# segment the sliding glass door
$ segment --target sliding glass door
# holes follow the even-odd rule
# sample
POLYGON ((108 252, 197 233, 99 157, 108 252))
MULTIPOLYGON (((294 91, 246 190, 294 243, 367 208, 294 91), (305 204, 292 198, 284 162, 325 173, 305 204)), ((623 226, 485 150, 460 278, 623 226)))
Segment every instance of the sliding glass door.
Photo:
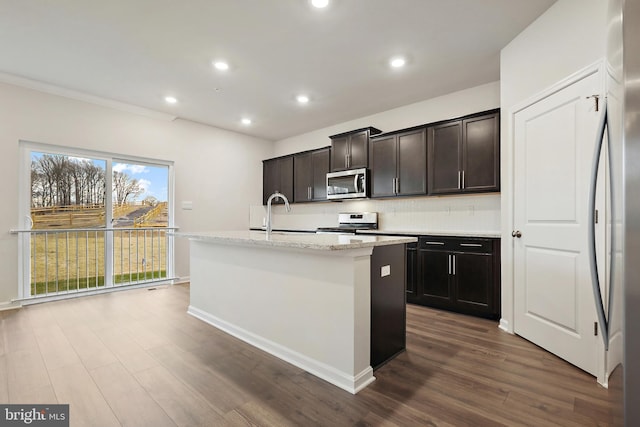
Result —
POLYGON ((24 168, 22 189, 26 192, 21 209, 22 217, 26 219, 25 229, 21 230, 22 281, 21 298, 48 297, 164 280, 172 277, 173 263, 172 238, 166 233, 172 226, 171 209, 172 165, 166 162, 110 156, 103 153, 78 152, 25 142, 21 147, 24 168))

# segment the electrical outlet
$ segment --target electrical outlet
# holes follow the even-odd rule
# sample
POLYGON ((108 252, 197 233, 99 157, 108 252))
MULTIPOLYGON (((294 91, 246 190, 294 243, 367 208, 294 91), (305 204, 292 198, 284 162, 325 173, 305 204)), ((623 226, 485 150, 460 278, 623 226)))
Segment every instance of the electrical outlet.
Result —
POLYGON ((389 276, 390 274, 390 265, 386 265, 381 267, 381 271, 380 273, 381 277, 389 276))

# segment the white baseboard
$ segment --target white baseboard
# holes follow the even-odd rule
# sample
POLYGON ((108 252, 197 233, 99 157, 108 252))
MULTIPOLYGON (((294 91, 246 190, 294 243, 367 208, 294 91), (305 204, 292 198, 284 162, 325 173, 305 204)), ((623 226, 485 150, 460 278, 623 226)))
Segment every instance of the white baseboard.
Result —
POLYGON ((47 295, 39 297, 27 298, 20 300, 15 300, 20 302, 22 306, 26 306, 36 304, 82 297, 117 292, 148 288, 154 288, 162 286, 169 286, 173 284, 174 279, 168 279, 154 282, 146 282, 128 285, 122 285, 110 287, 103 287, 90 290, 85 290, 78 292, 62 292, 58 294, 47 295))
POLYGON ((501 318, 499 324, 498 328, 508 333, 513 334, 513 332, 510 328, 509 322, 503 318, 501 318))
POLYGON ((185 277, 181 277, 174 279, 173 284, 180 284, 189 283, 190 281, 190 276, 183 276, 185 277))
POLYGON ((369 366, 361 372, 353 376, 349 374, 338 370, 333 367, 286 347, 257 335, 242 328, 240 328, 190 305, 188 309, 189 314, 245 342, 277 357, 353 394, 355 394, 375 380, 372 368, 369 366))
POLYGON ((3 302, 0 302, 0 311, 10 310, 17 309, 22 307, 22 304, 18 301, 7 301, 3 302))

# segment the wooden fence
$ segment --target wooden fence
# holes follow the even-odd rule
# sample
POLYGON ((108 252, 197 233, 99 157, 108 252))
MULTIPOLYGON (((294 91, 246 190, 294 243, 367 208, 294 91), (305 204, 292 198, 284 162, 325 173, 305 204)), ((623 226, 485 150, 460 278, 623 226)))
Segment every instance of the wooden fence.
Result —
POLYGON ((158 221, 159 217, 166 213, 167 207, 167 202, 162 202, 157 204, 154 208, 143 215, 134 219, 134 227, 165 227, 168 225, 167 221, 158 221))
POLYGON ((105 207, 57 206, 56 207, 31 209, 31 217, 33 221, 33 229, 43 229, 57 227, 66 228, 104 225, 105 221, 105 207))
MULTIPOLYGON (((72 205, 70 206, 58 206, 43 208, 31 208, 31 216, 33 223, 33 229, 66 228, 77 228, 99 226, 105 226, 106 207, 103 205, 92 205, 88 206, 72 205)), ((168 204, 164 202, 159 204, 153 209, 145 214, 133 220, 136 227, 146 226, 154 218, 162 214, 168 204)), ((113 218, 119 218, 125 216, 134 210, 140 207, 141 203, 125 204, 113 207, 113 218)), ((152 226, 167 226, 166 221, 161 223, 153 223, 152 226)))

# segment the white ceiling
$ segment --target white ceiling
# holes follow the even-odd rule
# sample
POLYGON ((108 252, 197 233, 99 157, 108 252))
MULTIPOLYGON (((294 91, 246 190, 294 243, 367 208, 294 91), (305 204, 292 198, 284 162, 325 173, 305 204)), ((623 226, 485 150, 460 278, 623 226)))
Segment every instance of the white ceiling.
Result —
POLYGON ((263 138, 276 140, 499 79, 499 51, 556 0, 332 0, 328 9, 313 9, 308 0, 0 0, 0 71, 7 77, 16 76, 263 138), (400 70, 391 70, 387 61, 394 55, 406 55, 408 65, 400 70), (212 59, 225 58, 232 67, 224 74, 212 68, 212 59), (303 91, 312 99, 307 106, 298 105, 294 97, 303 91), (170 106, 163 101, 165 96, 174 95, 180 102, 170 106), (254 120, 251 126, 243 126, 239 120, 245 116, 254 120))

